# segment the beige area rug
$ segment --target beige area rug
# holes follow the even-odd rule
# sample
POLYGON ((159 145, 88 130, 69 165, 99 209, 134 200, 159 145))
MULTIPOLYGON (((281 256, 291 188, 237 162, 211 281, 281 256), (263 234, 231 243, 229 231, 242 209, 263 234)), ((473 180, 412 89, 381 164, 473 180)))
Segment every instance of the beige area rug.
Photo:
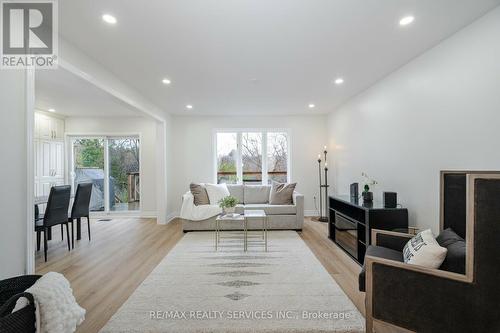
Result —
POLYGON ((265 252, 259 241, 261 236, 254 233, 250 240, 248 252, 244 252, 240 233, 227 234, 218 252, 214 251, 214 234, 210 232, 188 232, 138 288, 100 332, 218 332, 364 332, 364 319, 353 304, 312 253, 295 231, 271 231, 269 235, 269 251, 265 252))

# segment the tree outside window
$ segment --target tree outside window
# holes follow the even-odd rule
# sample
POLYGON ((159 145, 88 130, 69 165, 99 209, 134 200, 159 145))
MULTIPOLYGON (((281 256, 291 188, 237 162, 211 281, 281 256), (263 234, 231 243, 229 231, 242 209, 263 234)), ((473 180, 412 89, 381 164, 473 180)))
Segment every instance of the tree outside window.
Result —
POLYGON ((286 132, 262 131, 254 132, 221 132, 216 134, 217 168, 217 183, 238 183, 240 179, 242 183, 251 184, 261 184, 264 182, 271 183, 272 181, 283 182, 288 182, 288 135, 286 132))

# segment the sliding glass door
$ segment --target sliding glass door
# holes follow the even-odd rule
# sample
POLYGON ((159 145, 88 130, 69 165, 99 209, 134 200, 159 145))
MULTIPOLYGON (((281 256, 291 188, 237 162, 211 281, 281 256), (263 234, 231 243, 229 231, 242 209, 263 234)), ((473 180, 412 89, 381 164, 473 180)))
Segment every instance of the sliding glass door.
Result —
POLYGON ((132 211, 140 209, 140 172, 139 168, 140 164, 139 157, 139 138, 135 137, 122 137, 118 138, 108 138, 108 142, 109 190, 109 211, 132 211))
POLYGON ((118 211, 140 211, 140 141, 138 136, 128 136, 116 137, 106 136, 90 137, 80 136, 70 138, 72 150, 70 165, 70 176, 75 192, 78 183, 92 183, 93 187, 90 207, 91 211, 103 211, 107 212, 118 211))
POLYGON ((92 183, 93 185, 90 206, 91 211, 105 211, 105 165, 104 161, 105 149, 104 138, 88 138, 76 138, 72 140, 73 156, 73 169, 71 173, 73 188, 76 192, 77 185, 81 183, 92 183))

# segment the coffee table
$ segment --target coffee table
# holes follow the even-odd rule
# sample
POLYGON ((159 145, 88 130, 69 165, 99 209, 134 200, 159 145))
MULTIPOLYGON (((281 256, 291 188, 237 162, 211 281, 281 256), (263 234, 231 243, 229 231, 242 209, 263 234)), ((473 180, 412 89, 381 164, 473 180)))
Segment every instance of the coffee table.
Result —
POLYGON ((243 215, 234 216, 230 216, 222 214, 217 217, 215 223, 215 249, 217 252, 221 236, 220 237, 221 231, 220 226, 222 222, 238 223, 242 223, 243 231, 243 245, 245 253, 248 249, 248 220, 257 219, 262 220, 262 237, 264 241, 265 249, 267 253, 267 232, 268 224, 267 217, 266 213, 262 210, 245 210, 243 215))
POLYGON ((221 214, 216 218, 215 225, 215 251, 219 250, 218 249, 218 245, 220 240, 220 235, 221 231, 220 229, 220 225, 222 222, 239 223, 239 222, 243 223, 244 235, 244 251, 246 251, 247 247, 247 222, 244 216, 245 215, 232 216, 228 216, 225 214, 221 214))
MULTIPOLYGON (((267 251, 268 244, 267 237, 268 221, 267 216, 264 210, 244 210, 244 215, 247 222, 248 224, 248 220, 256 219, 262 221, 262 236, 264 243, 266 253, 267 251)), ((246 231, 246 233, 245 237, 248 238, 248 231, 246 231)), ((248 239, 247 241, 247 247, 248 245, 248 239)))

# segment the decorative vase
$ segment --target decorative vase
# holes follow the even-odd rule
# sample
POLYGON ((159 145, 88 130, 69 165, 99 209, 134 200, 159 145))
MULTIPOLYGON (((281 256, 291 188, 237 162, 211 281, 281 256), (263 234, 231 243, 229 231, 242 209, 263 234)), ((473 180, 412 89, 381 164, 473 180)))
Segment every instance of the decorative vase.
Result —
POLYGON ((235 212, 235 207, 228 207, 224 208, 225 215, 226 214, 234 214, 235 212))
POLYGON ((373 192, 363 192, 362 194, 363 200, 365 203, 369 203, 373 202, 373 192))

